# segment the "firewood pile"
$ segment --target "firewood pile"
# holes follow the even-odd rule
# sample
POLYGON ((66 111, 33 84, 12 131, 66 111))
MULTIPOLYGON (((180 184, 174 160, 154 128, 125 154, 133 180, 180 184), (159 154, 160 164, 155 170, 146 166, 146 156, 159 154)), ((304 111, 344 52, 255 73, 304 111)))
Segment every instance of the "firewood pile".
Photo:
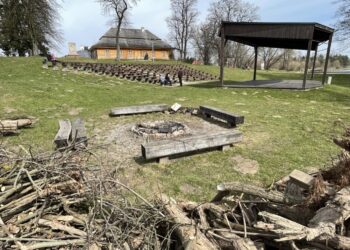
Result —
POLYGON ((100 160, 93 149, 79 148, 75 150, 59 151, 49 154, 34 155, 31 151, 22 148, 23 153, 11 153, 0 147, 0 249, 87 249, 91 250, 112 249, 251 249, 350 249, 350 154, 349 150, 350 138, 349 130, 342 138, 333 141, 345 150, 334 162, 334 166, 326 170, 313 173, 307 173, 296 170, 267 189, 255 185, 243 183, 223 183, 217 186, 217 195, 208 203, 184 202, 177 202, 165 195, 160 195, 152 203, 118 180, 118 171, 105 172, 100 160))
POLYGON ((131 249, 139 249, 140 246, 144 246, 148 249, 155 249, 159 243, 156 230, 158 224, 166 224, 164 215, 155 207, 135 192, 116 180, 111 174, 105 175, 95 173, 102 173, 102 167, 95 163, 99 161, 94 154, 84 149, 77 151, 56 152, 34 156, 32 152, 22 148, 25 153, 21 154, 8 152, 4 148, 0 148, 0 249, 20 249, 24 250, 39 249, 131 249), (124 197, 134 195, 140 201, 140 205, 134 206, 124 197))
POLYGON ((217 186, 218 193, 211 202, 201 204, 193 202, 178 203, 165 196, 161 197, 166 212, 178 226, 175 231, 178 239, 186 249, 300 249, 350 249, 350 147, 350 130, 347 131, 343 138, 333 141, 345 150, 334 163, 333 167, 327 170, 309 174, 295 170, 288 176, 273 184, 268 190, 254 185, 242 183, 224 183, 217 186))
POLYGON ((19 134, 19 130, 22 129, 27 128, 33 125, 34 121, 34 118, 28 117, 20 117, 16 118, 8 119, 4 120, 0 120, 0 135, 4 136, 8 136, 15 135, 19 134))

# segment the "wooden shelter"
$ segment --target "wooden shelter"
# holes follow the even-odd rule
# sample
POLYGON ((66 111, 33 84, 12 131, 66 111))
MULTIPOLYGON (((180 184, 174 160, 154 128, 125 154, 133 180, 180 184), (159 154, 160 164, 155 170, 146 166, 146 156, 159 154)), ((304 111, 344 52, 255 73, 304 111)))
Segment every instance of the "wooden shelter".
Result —
MULTIPOLYGON (((138 60, 143 60, 147 53, 150 59, 155 58, 153 59, 169 60, 173 49, 169 44, 163 41, 158 37, 146 29, 143 28, 139 29, 127 29, 121 28, 119 36, 119 42, 121 54, 121 59, 138 60)), ((98 59, 115 59, 117 54, 116 49, 116 28, 111 28, 101 37, 99 41, 90 48, 91 53, 93 58, 98 59)))
POLYGON ((307 76, 311 51, 314 51, 314 57, 315 59, 312 68, 312 72, 311 79, 313 79, 318 48, 320 44, 328 41, 328 45, 322 81, 322 86, 325 83, 331 46, 334 29, 328 27, 317 23, 281 23, 259 22, 222 22, 222 24, 219 35, 221 37, 220 72, 220 78, 221 84, 223 87, 225 57, 224 50, 227 41, 229 40, 233 41, 254 47, 255 53, 254 72, 253 81, 256 81, 256 76, 258 53, 258 47, 265 47, 291 49, 305 50, 307 51, 303 82, 301 87, 305 90, 307 82, 307 76))

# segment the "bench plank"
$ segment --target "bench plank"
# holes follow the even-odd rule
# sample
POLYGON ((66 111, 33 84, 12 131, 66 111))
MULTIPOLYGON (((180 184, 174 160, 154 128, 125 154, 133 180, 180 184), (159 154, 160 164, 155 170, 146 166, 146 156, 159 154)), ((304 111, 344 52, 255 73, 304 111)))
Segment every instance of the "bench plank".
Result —
POLYGON ((168 110, 168 105, 164 104, 157 104, 155 105, 145 105, 137 106, 121 107, 112 109, 110 113, 110 116, 131 115, 134 114, 139 114, 157 112, 162 112, 168 110))
POLYGON ((87 146, 87 135, 84 120, 80 118, 77 119, 72 122, 72 130, 71 137, 72 141, 82 145, 87 146))
POLYGON ((183 138, 179 138, 175 140, 169 140, 155 141, 145 144, 141 144, 142 155, 146 160, 153 159, 157 159, 179 154, 201 150, 206 149, 216 148, 233 144, 242 141, 243 137, 242 133, 238 131, 234 130, 232 131, 225 131, 213 134, 206 135, 194 136, 183 138))
POLYGON ((55 143, 57 148, 61 148, 66 147, 69 145, 69 141, 71 133, 72 128, 70 120, 59 120, 59 129, 55 137, 54 142, 55 143))
POLYGON ((220 119, 227 121, 231 126, 236 126, 239 124, 243 124, 244 122, 244 116, 239 115, 227 112, 213 107, 205 106, 200 106, 200 111, 209 118, 209 117, 213 116, 220 119))

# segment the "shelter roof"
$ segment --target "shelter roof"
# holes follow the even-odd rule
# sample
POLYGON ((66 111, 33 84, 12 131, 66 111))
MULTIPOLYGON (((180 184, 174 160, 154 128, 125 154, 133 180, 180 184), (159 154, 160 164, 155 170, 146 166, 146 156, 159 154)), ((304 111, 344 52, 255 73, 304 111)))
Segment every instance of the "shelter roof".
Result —
POLYGON ((226 39, 255 47, 267 47, 291 49, 296 49, 307 50, 309 40, 312 40, 312 50, 315 50, 319 43, 327 42, 335 30, 331 28, 318 23, 307 23, 285 22, 278 23, 274 22, 227 22, 223 21, 219 36, 221 36, 223 31, 226 39))

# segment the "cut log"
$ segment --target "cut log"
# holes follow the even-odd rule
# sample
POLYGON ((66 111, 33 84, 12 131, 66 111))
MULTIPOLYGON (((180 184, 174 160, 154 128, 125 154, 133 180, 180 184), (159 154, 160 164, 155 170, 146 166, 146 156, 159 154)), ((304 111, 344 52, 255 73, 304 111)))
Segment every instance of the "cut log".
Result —
POLYGON ((54 144, 55 142, 57 148, 63 148, 68 146, 72 128, 71 123, 69 120, 60 120, 59 123, 59 130, 56 135, 54 140, 54 144))
POLYGON ((115 108, 111 110, 110 115, 111 116, 118 116, 125 115, 140 114, 156 112, 162 112, 168 110, 168 105, 164 104, 157 104, 155 105, 145 105, 137 106, 121 107, 115 108))
POLYGON ((231 145, 238 142, 242 141, 242 133, 238 131, 226 131, 222 132, 213 134, 197 136, 193 136, 185 138, 181 138, 174 140, 168 140, 156 141, 141 145, 142 153, 143 157, 147 160, 152 159, 157 159, 180 154, 194 152, 200 150, 218 148, 222 146, 231 145))
POLYGON ((213 116, 222 120, 226 121, 230 126, 234 127, 238 125, 239 124, 243 124, 244 122, 244 116, 239 115, 227 112, 213 107, 205 106, 200 106, 200 112, 209 118, 212 116, 213 116))
POLYGON ((0 133, 5 134, 3 135, 15 134, 17 133, 18 125, 17 121, 11 121, 8 120, 4 121, 0 121, 0 133))
POLYGON ((307 191, 311 187, 314 181, 314 178, 310 175, 298 170, 294 170, 289 176, 290 177, 290 181, 294 182, 296 184, 302 188, 306 189, 307 191))
POLYGON ((74 120, 72 124, 72 129, 71 138, 73 142, 77 143, 86 147, 87 145, 87 135, 85 125, 83 120, 79 118, 75 120, 74 120))
POLYGON ((310 221, 307 227, 282 217, 266 212, 261 212, 258 214, 273 224, 268 224, 260 222, 256 225, 256 227, 277 233, 281 238, 275 241, 305 240, 320 243, 327 243, 328 245, 337 249, 350 249, 350 238, 342 236, 346 233, 341 229, 339 234, 337 231, 338 229, 345 228, 344 224, 350 217, 350 187, 347 187, 338 192, 333 200, 329 201, 325 207, 318 210, 315 216, 310 221))
POLYGON ((310 220, 310 219, 314 217, 315 213, 314 211, 306 207, 302 206, 292 206, 276 203, 271 203, 267 202, 269 203, 257 203, 257 206, 260 211, 265 211, 276 214, 293 221, 303 225, 307 225, 307 224, 310 220))
POLYGON ((164 205, 165 210, 169 215, 173 222, 177 224, 176 230, 175 230, 182 243, 184 249, 191 250, 211 250, 218 249, 218 247, 208 240, 208 238, 196 227, 196 223, 190 219, 180 210, 178 206, 165 195, 161 195, 161 201, 164 205))
POLYGON ((276 191, 267 191, 263 188, 252 185, 239 183, 240 182, 234 182, 230 183, 224 183, 217 186, 217 191, 221 194, 227 195, 233 192, 238 193, 243 193, 254 196, 269 200, 273 202, 282 203, 293 203, 293 201, 286 200, 283 194, 283 193, 276 191))
MULTIPOLYGON (((329 201, 326 206, 318 210, 315 216, 311 219, 309 223, 309 227, 318 227, 325 224, 330 224, 333 229, 335 234, 336 228, 345 228, 344 224, 350 217, 350 186, 339 191, 336 195, 333 200, 329 201)), ((346 232, 341 232, 342 236, 346 232)))
POLYGON ((335 236, 334 232, 333 232, 332 228, 327 225, 323 225, 319 227, 315 228, 310 228, 277 215, 266 212, 260 212, 259 215, 263 217, 263 218, 270 223, 258 222, 255 227, 260 229, 264 229, 275 233, 281 237, 275 241, 279 242, 297 240, 303 240, 312 241, 322 236, 328 236, 327 238, 329 239, 335 236))
POLYGON ((218 232, 212 233, 214 232, 209 231, 209 235, 210 233, 216 240, 219 244, 221 249, 225 249, 244 250, 262 250, 265 248, 261 246, 259 248, 259 243, 255 243, 251 240, 248 238, 242 238, 235 234, 231 232, 218 232))
POLYGON ((17 119, 16 122, 17 120, 17 124, 19 129, 31 126, 33 123, 34 122, 30 119, 17 119))

